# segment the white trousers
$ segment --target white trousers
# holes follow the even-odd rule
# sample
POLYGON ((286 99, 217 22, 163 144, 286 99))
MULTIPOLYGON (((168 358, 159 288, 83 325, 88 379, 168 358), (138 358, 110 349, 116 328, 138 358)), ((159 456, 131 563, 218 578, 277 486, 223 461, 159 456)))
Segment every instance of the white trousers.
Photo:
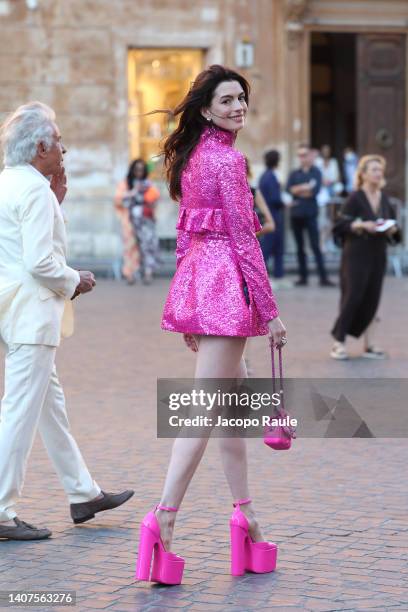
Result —
MULTIPOLYGON (((54 365, 56 348, 44 345, 34 345, 14 344, 7 347, 5 367, 5 392, 1 403, 0 420, 0 523, 16 517, 15 503, 21 495, 25 476, 28 458, 38 429, 49 456, 71 503, 86 502, 99 495, 100 489, 89 473, 78 447, 71 433, 65 407, 65 399, 54 365)), ((47 484, 44 482, 44 495, 47 495, 47 484)))

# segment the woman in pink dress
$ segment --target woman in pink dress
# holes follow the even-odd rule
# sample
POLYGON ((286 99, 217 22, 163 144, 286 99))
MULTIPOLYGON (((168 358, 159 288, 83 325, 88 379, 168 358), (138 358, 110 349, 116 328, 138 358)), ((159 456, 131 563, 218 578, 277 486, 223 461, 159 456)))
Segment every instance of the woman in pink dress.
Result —
MULTIPOLYGON (((269 334, 276 347, 286 343, 284 326, 280 320, 256 234, 261 228, 253 209, 253 198, 247 181, 245 157, 233 147, 237 132, 244 127, 249 95, 249 85, 243 77, 232 70, 215 65, 200 73, 185 98, 173 113, 180 116, 179 125, 166 141, 164 150, 171 197, 180 202, 177 243, 177 267, 164 308, 162 329, 183 333, 188 343, 197 353, 195 379, 246 378, 243 354, 247 337, 269 334)), ((184 560, 170 552, 175 516, 207 445, 208 437, 200 438, 177 438, 174 443, 160 504, 142 520, 136 578, 174 584, 181 582, 184 560), (155 559, 150 577, 150 563, 154 548, 155 559)), ((245 563, 244 543, 259 550, 266 546, 249 496, 245 438, 219 438, 222 464, 236 508, 231 524, 232 544, 232 574, 242 574, 247 568, 258 572, 273 571, 261 560, 245 563)))

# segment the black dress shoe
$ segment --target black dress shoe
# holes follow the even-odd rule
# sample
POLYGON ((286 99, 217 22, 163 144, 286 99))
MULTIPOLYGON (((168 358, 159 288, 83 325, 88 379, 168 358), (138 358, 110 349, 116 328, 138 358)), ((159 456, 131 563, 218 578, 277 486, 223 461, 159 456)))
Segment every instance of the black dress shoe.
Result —
POLYGON ((297 287, 302 286, 306 286, 308 285, 308 281, 306 279, 302 279, 302 278, 298 280, 293 284, 297 287))
POLYGON ((51 531, 45 528, 40 529, 32 525, 20 520, 16 516, 13 520, 16 526, 0 525, 0 539, 25 541, 32 540, 40 540, 49 538, 52 535, 51 531))
POLYGON ((335 283, 328 279, 325 279, 320 281, 320 286, 323 287, 335 287, 337 286, 336 283, 335 283))
POLYGON ((108 493, 101 491, 103 497, 101 498, 86 502, 70 504, 70 512, 74 523, 77 524, 82 523, 94 518, 95 514, 99 512, 115 508, 123 504, 131 498, 134 494, 134 490, 127 490, 119 494, 108 493))

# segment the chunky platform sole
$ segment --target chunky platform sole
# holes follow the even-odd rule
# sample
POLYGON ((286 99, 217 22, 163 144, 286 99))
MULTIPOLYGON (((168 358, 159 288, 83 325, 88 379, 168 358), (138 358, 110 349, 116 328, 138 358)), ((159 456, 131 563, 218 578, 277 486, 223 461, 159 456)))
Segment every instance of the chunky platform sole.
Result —
POLYGON ((185 562, 183 558, 175 554, 165 550, 159 536, 142 522, 140 530, 139 552, 137 561, 135 578, 138 580, 156 582, 169 585, 181 584, 185 562))
POLYGON ((247 571, 255 573, 267 573, 272 572, 276 569, 278 546, 271 542, 253 542, 250 538, 248 531, 237 525, 230 525, 231 543, 231 574, 234 576, 241 576, 247 571))

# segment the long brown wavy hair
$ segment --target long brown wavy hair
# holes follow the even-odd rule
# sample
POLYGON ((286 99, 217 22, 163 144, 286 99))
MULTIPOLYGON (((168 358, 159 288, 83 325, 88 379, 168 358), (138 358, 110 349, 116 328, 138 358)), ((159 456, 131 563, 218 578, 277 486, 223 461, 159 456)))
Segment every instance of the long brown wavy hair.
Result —
POLYGON ((179 123, 175 130, 167 137, 163 145, 164 163, 171 197, 177 201, 181 195, 181 174, 193 150, 197 144, 203 130, 208 123, 202 115, 201 110, 210 106, 216 87, 223 81, 238 81, 243 89, 246 103, 248 104, 250 89, 249 83, 243 76, 231 69, 220 65, 213 65, 200 73, 192 84, 188 93, 171 114, 175 117, 180 115, 179 123))

